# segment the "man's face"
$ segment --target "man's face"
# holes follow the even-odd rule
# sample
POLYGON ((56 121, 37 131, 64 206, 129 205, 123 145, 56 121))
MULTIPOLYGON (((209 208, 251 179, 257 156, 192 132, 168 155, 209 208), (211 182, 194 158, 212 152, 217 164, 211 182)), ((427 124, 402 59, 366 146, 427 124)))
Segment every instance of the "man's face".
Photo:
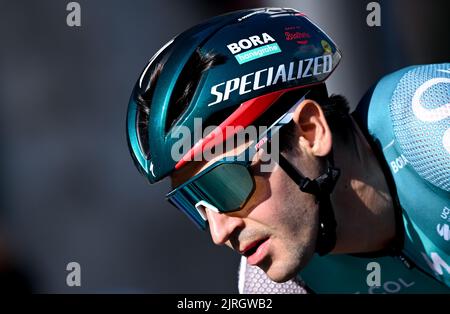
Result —
MULTIPOLYGON (((278 165, 274 163, 268 168, 267 162, 262 168, 262 160, 268 160, 267 156, 263 157, 263 151, 256 154, 250 169, 254 179, 256 188, 250 199, 240 211, 229 213, 218 213, 205 208, 211 236, 215 244, 220 245, 225 244, 239 253, 247 257, 248 263, 259 266, 273 280, 277 282, 283 282, 293 278, 300 269, 306 265, 314 252, 318 221, 318 211, 313 196, 300 191, 298 187, 278 165)), ((193 162, 172 175, 172 185, 177 186, 193 176, 199 173, 218 160, 225 156, 236 155, 246 147, 238 147, 207 162, 193 162)), ((315 176, 314 162, 303 155, 293 151, 282 154, 307 175, 315 176)))

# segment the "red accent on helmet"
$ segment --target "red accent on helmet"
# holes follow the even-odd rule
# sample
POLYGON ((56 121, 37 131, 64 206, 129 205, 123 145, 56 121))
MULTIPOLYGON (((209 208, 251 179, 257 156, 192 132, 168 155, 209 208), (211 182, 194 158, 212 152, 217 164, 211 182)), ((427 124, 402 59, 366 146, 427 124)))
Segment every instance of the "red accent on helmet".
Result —
POLYGON ((222 123, 206 136, 200 140, 187 152, 175 166, 176 171, 177 170, 184 166, 187 162, 195 160, 194 158, 206 150, 224 142, 230 137, 236 134, 241 128, 245 128, 253 123, 258 118, 280 97, 287 92, 296 89, 308 87, 319 84, 320 83, 315 83, 300 87, 294 87, 277 91, 251 99, 243 103, 225 120, 222 123))

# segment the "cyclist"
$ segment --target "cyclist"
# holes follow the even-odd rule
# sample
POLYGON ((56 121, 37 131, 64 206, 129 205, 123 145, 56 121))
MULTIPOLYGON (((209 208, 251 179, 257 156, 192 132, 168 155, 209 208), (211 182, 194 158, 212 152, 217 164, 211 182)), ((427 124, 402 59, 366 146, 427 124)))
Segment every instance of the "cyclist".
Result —
POLYGON ((137 81, 130 100, 127 119, 128 144, 136 165, 151 184, 170 176, 173 188, 167 199, 202 229, 209 229, 214 243, 228 246, 243 255, 247 264, 261 268, 272 281, 282 283, 301 275, 310 291, 321 292, 410 292, 447 291, 450 281, 448 226, 443 220, 449 205, 449 159, 448 106, 438 101, 448 99, 448 64, 408 68, 383 78, 351 115, 345 97, 328 94, 325 82, 339 64, 341 53, 333 41, 303 14, 293 9, 264 8, 232 12, 209 20, 175 37, 153 56, 137 81), (239 127, 268 126, 256 139, 215 151, 213 158, 205 158, 205 152, 213 150, 237 135, 239 127), (381 271, 383 285, 372 285, 367 278, 369 265, 376 265, 381 271), (425 97, 432 99, 431 108, 423 106, 425 97))

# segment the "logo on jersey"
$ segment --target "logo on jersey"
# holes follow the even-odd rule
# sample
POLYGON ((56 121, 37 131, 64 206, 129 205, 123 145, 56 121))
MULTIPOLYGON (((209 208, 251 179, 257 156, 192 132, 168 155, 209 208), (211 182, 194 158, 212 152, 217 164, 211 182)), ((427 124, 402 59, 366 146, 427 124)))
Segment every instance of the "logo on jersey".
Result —
MULTIPOLYGON (((438 108, 432 109, 428 109, 424 107, 421 101, 422 96, 431 88, 439 84, 450 84, 450 78, 440 77, 442 78, 434 78, 427 81, 422 84, 415 92, 412 101, 412 109, 415 116, 420 120, 426 122, 436 122, 450 117, 450 103, 444 104, 438 108)), ((443 146, 448 153, 450 153, 450 127, 444 132, 442 140, 443 146)))
POLYGON ((406 157, 402 154, 394 160, 390 161, 389 163, 392 170, 395 175, 399 170, 403 169, 408 163, 408 159, 407 161, 406 157))
POLYGON ((442 211, 440 217, 444 220, 448 222, 450 222, 450 210, 449 208, 445 206, 442 211))
POLYGON ((239 64, 243 64, 250 61, 258 59, 262 57, 281 52, 280 48, 273 37, 266 33, 262 33, 262 36, 257 35, 251 36, 247 38, 242 39, 237 42, 228 44, 227 47, 230 51, 235 57, 239 64))
POLYGON ((449 275, 450 273, 450 267, 446 262, 446 261, 442 259, 440 255, 436 252, 431 252, 429 256, 423 252, 421 252, 422 255, 424 259, 430 268, 435 274, 443 276, 442 275, 444 274, 444 269, 449 275))
POLYGON ((440 236, 444 238, 445 241, 449 241, 450 239, 450 230, 449 225, 445 224, 438 224, 436 227, 437 232, 440 236))

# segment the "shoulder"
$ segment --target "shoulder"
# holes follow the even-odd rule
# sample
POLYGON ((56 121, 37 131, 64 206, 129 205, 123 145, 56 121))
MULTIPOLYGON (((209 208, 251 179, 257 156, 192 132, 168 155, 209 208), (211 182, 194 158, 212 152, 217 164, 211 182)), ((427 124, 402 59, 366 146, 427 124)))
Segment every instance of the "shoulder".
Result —
POLYGON ((353 114, 361 128, 366 129, 366 135, 370 136, 380 142, 385 147, 394 141, 403 155, 418 175, 436 187, 450 193, 450 63, 435 64, 411 66, 386 75, 370 88, 361 101, 353 114))
POLYGON ((386 75, 372 86, 358 105, 353 116, 376 152, 387 166, 386 176, 393 184, 402 212, 405 231, 404 253, 422 269, 449 285, 450 281, 450 268, 449 263, 450 249, 448 245, 450 238, 448 211, 450 195, 450 63, 411 66, 386 75))

